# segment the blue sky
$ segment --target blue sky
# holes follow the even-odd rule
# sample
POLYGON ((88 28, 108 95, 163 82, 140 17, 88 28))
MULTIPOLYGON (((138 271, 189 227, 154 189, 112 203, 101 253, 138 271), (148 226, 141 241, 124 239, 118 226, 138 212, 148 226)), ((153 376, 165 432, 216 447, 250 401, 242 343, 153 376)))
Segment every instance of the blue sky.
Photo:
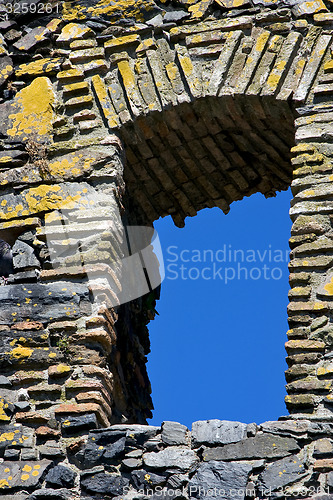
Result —
POLYGON ((288 214, 291 197, 290 191, 279 193, 276 198, 265 199, 260 193, 232 204, 230 212, 226 217, 219 209, 204 209, 195 218, 187 218, 185 228, 181 229, 175 227, 170 216, 154 223, 162 245, 166 276, 162 285, 161 298, 156 307, 159 314, 149 325, 152 352, 148 357, 148 371, 153 388, 154 418, 148 423, 158 425, 164 420, 178 421, 190 427, 193 421, 212 418, 260 423, 287 414, 284 403, 285 389, 284 371, 286 367, 284 346, 287 331, 288 277, 287 260, 291 222, 288 214))

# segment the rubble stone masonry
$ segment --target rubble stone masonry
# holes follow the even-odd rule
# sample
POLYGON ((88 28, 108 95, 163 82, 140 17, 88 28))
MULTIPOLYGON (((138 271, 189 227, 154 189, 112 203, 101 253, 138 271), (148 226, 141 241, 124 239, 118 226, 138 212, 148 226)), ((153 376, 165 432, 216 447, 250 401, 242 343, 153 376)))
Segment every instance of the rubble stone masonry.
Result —
MULTIPOLYGON (((6 500, 146 499, 150 498, 247 500, 251 498, 312 498, 333 500, 333 228, 333 38, 333 9, 331 0, 81 0, 69 1, 0 1, 0 238, 10 244, 12 259, 0 285, 0 496, 6 500), (181 424, 165 421, 160 428, 146 425, 153 409, 145 363, 150 349, 147 325, 153 319, 159 287, 123 299, 126 289, 128 226, 152 228, 156 219, 170 215, 177 226, 183 228, 185 218, 207 207, 220 207, 226 215, 231 203, 257 192, 269 197, 292 186, 290 273, 287 390, 286 404, 290 416, 259 425, 215 420, 194 423, 191 432, 181 424)), ((137 244, 150 251, 151 230, 137 244)))

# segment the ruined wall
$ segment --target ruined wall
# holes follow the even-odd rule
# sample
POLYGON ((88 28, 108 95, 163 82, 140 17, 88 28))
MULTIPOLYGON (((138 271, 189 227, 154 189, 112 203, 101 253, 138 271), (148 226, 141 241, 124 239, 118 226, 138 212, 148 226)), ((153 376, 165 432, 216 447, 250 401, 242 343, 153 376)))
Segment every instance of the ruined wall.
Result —
POLYGON ((320 0, 283 2, 209 0, 108 2, 98 0, 69 2, 0 2, 0 44, 0 237, 10 244, 14 267, 0 279, 0 342, 0 485, 4 498, 107 498, 128 494, 128 498, 148 495, 139 491, 142 485, 184 487, 180 496, 202 498, 187 486, 215 484, 229 491, 218 497, 232 499, 231 485, 243 491, 235 498, 283 496, 300 498, 331 486, 332 454, 332 282, 332 111, 333 76, 331 3, 320 0), (287 390, 286 405, 291 414, 285 421, 255 425, 219 422, 195 424, 191 433, 179 424, 164 424, 162 429, 142 426, 151 415, 150 385, 145 366, 150 347, 147 326, 153 318, 155 302, 159 295, 158 265, 151 257, 152 224, 157 218, 171 215, 176 225, 182 228, 185 218, 206 207, 220 207, 227 215, 231 203, 259 191, 267 197, 291 186, 293 190, 289 312, 287 390))

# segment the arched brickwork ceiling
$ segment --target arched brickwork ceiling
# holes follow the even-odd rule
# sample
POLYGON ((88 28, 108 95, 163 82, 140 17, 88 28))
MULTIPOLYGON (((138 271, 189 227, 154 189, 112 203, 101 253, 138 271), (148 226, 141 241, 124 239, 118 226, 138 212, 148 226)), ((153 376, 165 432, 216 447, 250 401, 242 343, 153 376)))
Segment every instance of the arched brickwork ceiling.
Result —
POLYGON ((330 38, 315 30, 303 37, 302 30, 279 34, 254 25, 247 16, 235 19, 214 21, 174 28, 153 34, 140 33, 104 42, 105 50, 111 61, 110 73, 104 79, 97 75, 93 76, 92 83, 100 108, 109 127, 119 129, 125 144, 127 162, 124 175, 129 197, 143 211, 145 220, 151 222, 162 216, 171 215, 176 225, 183 226, 185 217, 195 215, 201 208, 217 206, 227 213, 232 202, 257 192, 271 197, 278 190, 287 189, 291 182, 290 150, 294 143, 295 101, 303 101, 308 95, 314 76, 306 77, 310 62, 305 59, 309 53, 315 58, 315 74, 326 51, 330 38))
POLYGON ((191 104, 187 103, 159 114, 155 113, 145 118, 138 120, 134 127, 125 130, 127 161, 124 177, 130 198, 138 201, 149 221, 171 214, 176 226, 183 227, 185 216, 194 216, 200 209, 217 206, 228 214, 232 202, 257 192, 263 193, 266 197, 274 196, 276 191, 287 189, 291 185, 292 171, 290 160, 290 149, 294 140, 292 115, 290 109, 283 103, 266 110, 262 100, 254 98, 244 105, 241 99, 226 98, 218 99, 209 97, 191 104), (280 122, 286 125, 277 131, 280 122))

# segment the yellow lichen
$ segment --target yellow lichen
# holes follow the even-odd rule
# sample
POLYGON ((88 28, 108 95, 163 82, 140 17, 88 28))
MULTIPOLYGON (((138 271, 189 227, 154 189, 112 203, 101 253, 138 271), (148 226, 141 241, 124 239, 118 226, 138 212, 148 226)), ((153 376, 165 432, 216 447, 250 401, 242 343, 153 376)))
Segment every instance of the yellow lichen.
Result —
POLYGON ((188 76, 192 75, 193 71, 193 65, 191 60, 188 56, 184 56, 181 60, 181 64, 184 72, 186 76, 188 76))
POLYGON ((8 354, 12 355, 10 356, 18 360, 29 357, 32 355, 33 351, 33 349, 22 347, 16 347, 8 354))
POLYGON ((30 134, 34 133, 40 135, 49 134, 52 130, 52 123, 54 114, 53 109, 55 98, 51 82, 47 77, 41 77, 36 79, 27 87, 18 92, 12 105, 16 111, 9 115, 12 127, 7 130, 8 135, 13 136, 18 136, 22 134, 30 134))

